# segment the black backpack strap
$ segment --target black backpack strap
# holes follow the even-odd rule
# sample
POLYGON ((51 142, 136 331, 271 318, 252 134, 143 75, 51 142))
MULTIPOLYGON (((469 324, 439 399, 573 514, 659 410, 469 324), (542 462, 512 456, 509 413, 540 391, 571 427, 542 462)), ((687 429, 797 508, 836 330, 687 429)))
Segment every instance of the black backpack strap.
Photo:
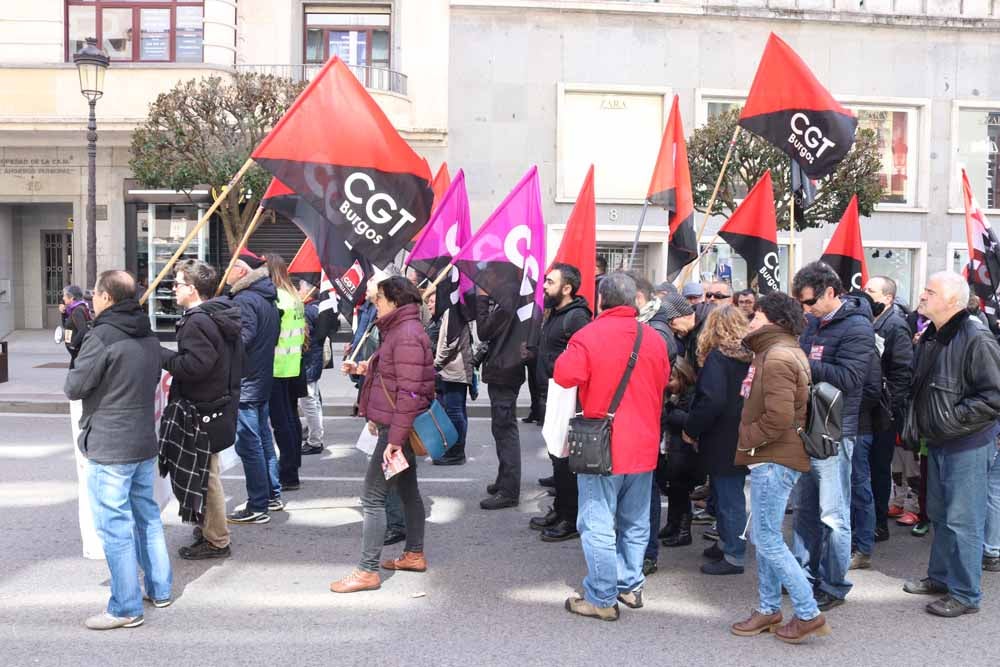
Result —
POLYGON ((641 323, 637 323, 637 333, 633 348, 628 361, 625 372, 619 384, 608 410, 608 416, 613 417, 623 397, 626 387, 637 361, 643 334, 644 325, 641 323))

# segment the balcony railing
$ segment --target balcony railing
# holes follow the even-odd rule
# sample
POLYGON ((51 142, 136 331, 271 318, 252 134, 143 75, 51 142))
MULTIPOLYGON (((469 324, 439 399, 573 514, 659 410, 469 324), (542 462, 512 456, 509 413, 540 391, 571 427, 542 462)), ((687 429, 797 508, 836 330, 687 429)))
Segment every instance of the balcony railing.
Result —
MULTIPOLYGON (((382 68, 347 65, 364 86, 369 89, 390 92, 402 95, 407 95, 407 77, 402 73, 382 68)), ((253 72, 289 78, 296 81, 310 81, 324 65, 318 64, 245 64, 235 65, 238 72, 253 72)))

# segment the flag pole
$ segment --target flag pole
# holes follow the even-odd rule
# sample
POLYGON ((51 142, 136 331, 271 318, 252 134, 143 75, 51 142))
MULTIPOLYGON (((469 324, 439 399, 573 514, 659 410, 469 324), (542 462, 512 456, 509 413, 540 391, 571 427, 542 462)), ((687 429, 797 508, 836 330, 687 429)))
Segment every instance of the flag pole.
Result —
POLYGON ((364 343, 371 333, 375 325, 374 319, 369 325, 365 332, 350 356, 347 361, 354 363, 355 359, 357 355, 364 343))
MULTIPOLYGON (((635 256, 637 251, 637 245, 639 241, 641 231, 649 204, 648 198, 644 200, 643 207, 641 211, 636 231, 629 258, 628 267, 627 267, 629 271, 633 268, 635 256)), ((669 237, 669 231, 668 233, 668 239, 669 237)))
POLYGON ((422 297, 425 300, 434 292, 437 286, 447 275, 454 266, 454 261, 447 264, 443 269, 438 272, 435 278, 423 292, 422 297))
POLYGON ((223 189, 220 195, 206 211, 163 268, 147 288, 140 300, 140 304, 145 303, 176 262, 185 251, 189 245, 219 207, 230 190, 235 187, 254 163, 253 157, 246 159, 246 161, 223 189))
POLYGON ((791 284, 791 279, 795 273, 795 220, 794 216, 795 208, 795 193, 793 189, 791 193, 789 212, 789 263, 789 287, 791 284))
MULTIPOLYGON (((719 174, 711 195, 702 220, 697 233, 697 242, 700 249, 701 240, 708 221, 711 217, 718 194, 740 132, 740 125, 737 123, 732 136, 719 174)), ((688 264, 681 275, 681 285, 690 279, 691 272, 697 265, 704 253, 700 252, 696 260, 688 264)), ((710 245, 715 243, 714 238, 710 245)))
POLYGON ((263 206, 258 206, 256 211, 236 249, 231 253, 231 257, 228 265, 215 292, 215 296, 219 296, 222 292, 231 271, 239 257, 240 254, 247 244, 250 237, 255 230, 264 210, 263 206))

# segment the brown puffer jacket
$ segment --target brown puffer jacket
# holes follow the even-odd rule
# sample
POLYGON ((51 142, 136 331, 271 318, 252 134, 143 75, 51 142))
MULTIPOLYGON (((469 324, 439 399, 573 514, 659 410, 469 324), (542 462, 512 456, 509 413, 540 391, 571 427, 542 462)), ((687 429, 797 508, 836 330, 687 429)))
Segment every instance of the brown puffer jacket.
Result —
POLYGON ((810 377, 808 362, 795 337, 777 325, 766 325, 745 337, 744 342, 754 353, 754 360, 751 366, 752 381, 749 395, 744 401, 739 431, 739 440, 734 465, 751 465, 761 463, 776 463, 803 472, 810 470, 810 462, 795 427, 805 424, 810 377))
POLYGON ((421 323, 419 307, 415 304, 407 304, 376 320, 381 339, 380 347, 370 360, 359 404, 359 414, 376 423, 389 426, 389 444, 403 445, 407 442, 415 418, 429 407, 435 396, 433 357, 430 342, 421 323))

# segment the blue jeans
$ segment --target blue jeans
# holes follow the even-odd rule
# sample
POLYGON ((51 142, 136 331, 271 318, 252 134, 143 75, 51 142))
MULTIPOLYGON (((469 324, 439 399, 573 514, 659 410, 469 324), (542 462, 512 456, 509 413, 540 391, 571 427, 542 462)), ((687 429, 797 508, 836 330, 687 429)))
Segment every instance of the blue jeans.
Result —
POLYGON ((989 445, 968 450, 958 451, 935 447, 929 447, 927 486, 927 511, 934 530, 928 573, 929 578, 948 586, 950 595, 966 606, 978 607, 981 599, 981 565, 987 509, 987 480, 990 461, 995 455, 992 440, 989 445))
POLYGON ((281 490, 278 478, 278 463, 275 455, 269 423, 269 408, 267 400, 260 402, 240 402, 238 411, 236 449, 244 468, 248 496, 247 509, 259 512, 267 512, 269 498, 280 498, 281 490))
POLYGON ((139 463, 106 465, 89 462, 87 480, 94 523, 102 544, 111 576, 111 596, 107 608, 108 613, 117 617, 143 616, 142 590, 139 585, 138 569, 140 565, 145 576, 146 594, 156 601, 171 598, 172 572, 166 547, 160 511, 152 493, 157 458, 153 457, 139 463))
POLYGON ((746 474, 735 474, 731 475, 711 475, 711 485, 716 498, 717 528, 720 537, 718 546, 723 552, 725 560, 733 565, 742 567, 745 561, 746 543, 741 537, 746 527, 747 519, 745 489, 746 474))
POLYGON ((457 432, 458 438, 455 444, 449 449, 444 458, 449 459, 464 458, 468 423, 466 404, 468 385, 460 383, 441 380, 438 384, 440 389, 439 398, 443 408, 453 424, 457 432))
POLYGON ((660 529, 661 515, 661 494, 654 475, 651 486, 649 523, 650 529, 647 545, 645 550, 644 559, 649 559, 654 562, 658 561, 659 545, 658 533, 660 529))
POLYGON ((990 461, 988 479, 987 517, 985 526, 984 555, 992 557, 1000 557, 1000 447, 995 447, 990 461))
POLYGON ((871 451, 874 441, 874 435, 859 435, 856 440, 852 457, 851 480, 851 522, 853 547, 862 554, 871 555, 874 544, 874 533, 876 521, 870 462, 871 451))
POLYGON ((834 597, 844 599, 853 585, 846 578, 851 558, 850 504, 851 492, 851 467, 854 439, 844 437, 836 456, 821 460, 811 458, 811 471, 802 475, 796 486, 797 501, 793 523, 794 537, 792 550, 816 588, 834 597))
POLYGON ((803 620, 811 620, 820 613, 809 581, 804 571, 785 543, 782 528, 787 502, 792 489, 802 473, 772 462, 754 467, 750 472, 751 484, 751 538, 756 548, 759 596, 760 602, 758 611, 767 615, 781 610, 781 589, 782 585, 788 590, 796 617, 803 620))
POLYGON ((649 537, 649 507, 653 472, 636 474, 606 476, 578 474, 579 508, 577 524, 589 573, 583 581, 584 598, 595 606, 605 608, 615 606, 618 593, 640 589, 644 583, 642 564, 649 537))

